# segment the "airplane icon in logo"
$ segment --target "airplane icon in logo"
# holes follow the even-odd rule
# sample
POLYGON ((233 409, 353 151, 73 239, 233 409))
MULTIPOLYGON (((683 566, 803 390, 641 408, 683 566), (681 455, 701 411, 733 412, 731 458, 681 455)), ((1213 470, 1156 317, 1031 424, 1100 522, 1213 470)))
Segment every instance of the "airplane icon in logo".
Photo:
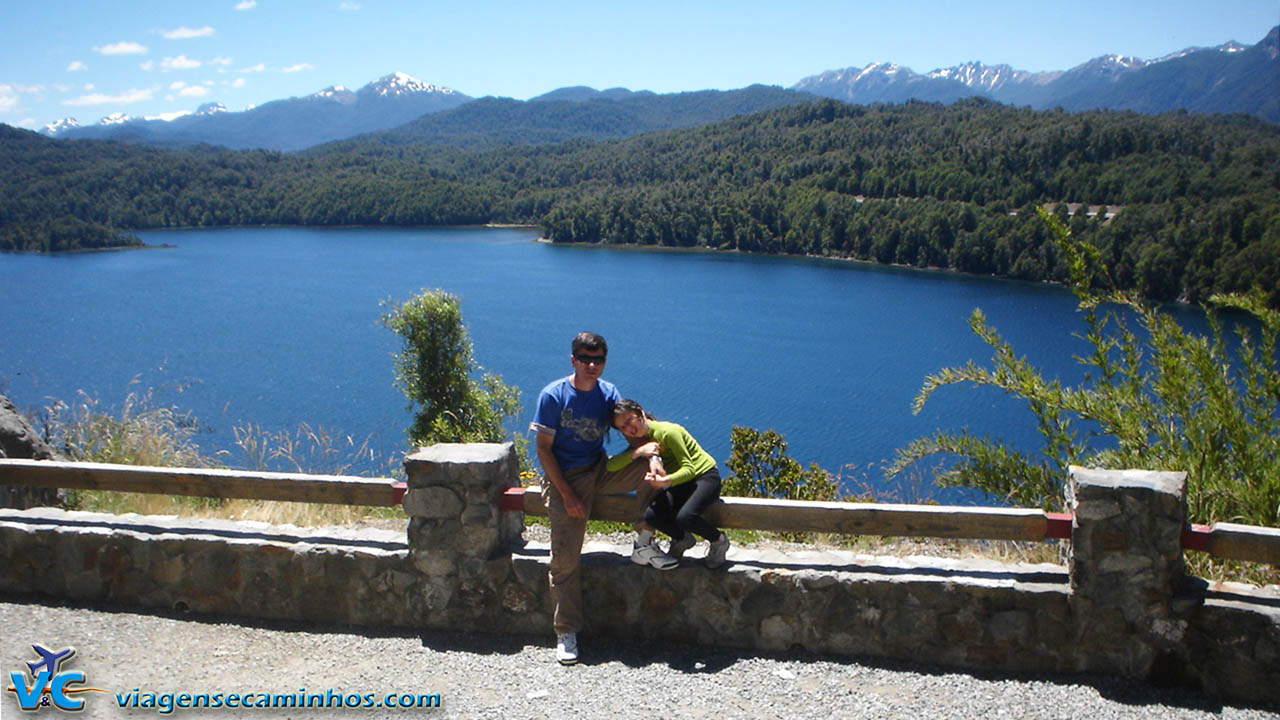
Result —
POLYGON ((60 672, 61 665, 75 655, 75 648, 68 647, 56 652, 51 651, 38 644, 33 644, 32 648, 41 656, 41 660, 26 662, 33 678, 37 677, 41 671, 40 668, 45 668, 52 677, 60 672))

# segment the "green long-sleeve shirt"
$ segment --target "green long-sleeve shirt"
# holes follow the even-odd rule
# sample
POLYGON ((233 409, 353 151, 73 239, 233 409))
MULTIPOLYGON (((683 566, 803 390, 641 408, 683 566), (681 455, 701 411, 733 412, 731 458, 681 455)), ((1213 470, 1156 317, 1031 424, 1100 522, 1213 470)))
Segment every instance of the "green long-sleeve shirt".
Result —
MULTIPOLYGON (((658 442, 660 450, 659 454, 673 486, 691 480, 716 467, 716 462, 683 427, 675 423, 650 420, 649 424, 650 430, 649 439, 658 442)), ((608 471, 620 470, 633 460, 630 448, 609 459, 607 466, 608 471)))

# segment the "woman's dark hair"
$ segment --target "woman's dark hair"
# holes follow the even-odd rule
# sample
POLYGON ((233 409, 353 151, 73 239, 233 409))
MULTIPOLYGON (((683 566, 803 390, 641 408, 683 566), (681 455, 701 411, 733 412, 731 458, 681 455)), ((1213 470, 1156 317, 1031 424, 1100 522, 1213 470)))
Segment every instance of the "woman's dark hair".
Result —
POLYGON ((637 402, 631 399, 623 398, 616 403, 613 414, 616 423, 616 418, 621 414, 634 412, 640 414, 650 421, 657 419, 637 402))

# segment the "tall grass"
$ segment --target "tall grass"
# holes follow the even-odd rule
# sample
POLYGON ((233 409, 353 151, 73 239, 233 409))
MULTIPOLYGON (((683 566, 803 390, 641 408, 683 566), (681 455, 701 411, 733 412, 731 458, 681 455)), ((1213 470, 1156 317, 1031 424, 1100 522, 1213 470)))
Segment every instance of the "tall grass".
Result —
MULTIPOLYGON (((198 425, 191 415, 174 406, 157 404, 155 388, 139 389, 133 388, 127 393, 116 415, 102 408, 99 398, 80 391, 77 400, 71 403, 56 400, 46 407, 41 415, 46 437, 65 456, 72 460, 138 465, 192 467, 206 467, 216 464, 202 454, 195 440, 198 425)), ((136 377, 130 383, 131 387, 141 383, 136 377)))
MULTIPOLYGON (((301 422, 295 430, 270 431, 252 423, 233 427, 237 452, 220 451, 210 454, 202 451, 197 441, 201 425, 189 412, 159 401, 157 388, 144 388, 136 377, 117 410, 108 409, 97 397, 81 391, 74 402, 53 401, 39 412, 38 420, 48 441, 64 456, 75 461, 170 467, 250 469, 337 475, 368 474, 353 469, 376 466, 369 436, 362 441, 301 422)), ((307 526, 330 525, 387 524, 406 518, 401 508, 375 507, 101 491, 72 490, 68 494, 68 508, 101 512, 175 515, 186 517, 215 517, 307 526)), ((383 466, 388 474, 394 474, 399 460, 387 457, 383 466)))

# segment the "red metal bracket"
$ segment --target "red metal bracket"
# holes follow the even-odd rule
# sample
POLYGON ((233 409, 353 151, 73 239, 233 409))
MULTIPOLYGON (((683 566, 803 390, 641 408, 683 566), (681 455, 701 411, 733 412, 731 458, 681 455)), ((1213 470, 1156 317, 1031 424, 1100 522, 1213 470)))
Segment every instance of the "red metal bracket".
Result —
POLYGON ((1047 512, 1046 517, 1047 521, 1045 534, 1046 538, 1066 539, 1070 539, 1071 535, 1073 516, 1071 513, 1059 513, 1047 512))
POLYGON ((499 506, 501 512, 523 512, 524 508, 524 497, 526 488, 522 487, 510 487, 505 490, 500 500, 499 506))
POLYGON ((1211 527, 1207 525, 1197 524, 1190 524, 1182 530, 1181 543, 1184 549, 1203 551, 1209 551, 1209 544, 1211 527))
MULTIPOLYGON (((1195 524, 1190 524, 1182 530, 1181 541, 1182 548, 1187 550, 1208 551, 1211 529, 1209 525, 1195 524)), ((1046 513, 1047 524, 1046 524, 1045 538, 1071 539, 1071 534, 1073 517, 1072 513, 1046 513)))

